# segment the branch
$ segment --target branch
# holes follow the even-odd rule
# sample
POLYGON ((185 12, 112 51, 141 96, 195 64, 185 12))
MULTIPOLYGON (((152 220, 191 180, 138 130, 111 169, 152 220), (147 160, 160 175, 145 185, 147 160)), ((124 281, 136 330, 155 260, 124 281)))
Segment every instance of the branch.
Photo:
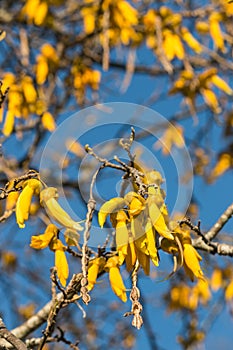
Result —
POLYGON ((208 232, 207 232, 205 236, 207 240, 211 240, 216 237, 219 232, 231 217, 232 217, 233 213, 233 202, 225 211, 220 217, 218 220, 208 232))
MULTIPOLYGON (((0 338, 2 338, 4 339, 14 347, 14 349, 21 350, 27 350, 27 348, 25 344, 19 339, 10 331, 7 329, 1 317, 0 320, 0 338)), ((1 349, 3 349, 8 348, 7 343, 0 341, 1 345, 0 343, 1 349), (2 344, 3 343, 5 344, 2 344)))

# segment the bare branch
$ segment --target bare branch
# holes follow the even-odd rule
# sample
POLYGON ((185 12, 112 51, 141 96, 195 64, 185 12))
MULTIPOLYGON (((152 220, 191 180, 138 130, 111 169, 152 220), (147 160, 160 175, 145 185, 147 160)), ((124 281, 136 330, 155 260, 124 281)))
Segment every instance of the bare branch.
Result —
POLYGON ((205 236, 207 240, 211 240, 216 237, 216 236, 219 232, 232 216, 233 214, 233 202, 225 211, 220 217, 218 220, 208 232, 207 232, 205 236))
MULTIPOLYGON (((14 347, 14 349, 21 350, 27 350, 27 346, 10 331, 7 329, 1 317, 0 320, 0 338, 2 338, 4 339, 14 347)), ((8 348, 7 343, 6 344, 1 344, 2 343, 0 339, 0 342, 1 349, 8 348)))

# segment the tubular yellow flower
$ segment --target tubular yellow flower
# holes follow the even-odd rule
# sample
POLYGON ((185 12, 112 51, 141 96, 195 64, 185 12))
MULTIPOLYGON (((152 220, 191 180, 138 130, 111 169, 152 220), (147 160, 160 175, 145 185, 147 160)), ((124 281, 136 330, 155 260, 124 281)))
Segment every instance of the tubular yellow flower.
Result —
POLYGON ((43 125, 45 129, 46 129, 51 132, 53 132, 56 128, 56 123, 51 113, 47 111, 48 112, 44 112, 41 119, 43 125))
POLYGON ((50 250, 52 250, 55 254, 55 266, 57 269, 57 275, 60 281, 63 286, 66 286, 66 281, 68 277, 69 273, 69 269, 65 253, 66 248, 60 240, 55 236, 50 242, 49 245, 50 250))
POLYGON ((23 92, 24 95, 27 102, 30 103, 34 103, 36 101, 37 97, 37 93, 33 85, 33 82, 31 77, 27 76, 25 76, 22 80, 21 84, 23 92))
POLYGON ((103 227, 107 217, 110 214, 118 211, 126 206, 126 202, 124 198, 116 197, 117 198, 113 198, 103 204, 100 209, 98 215, 98 221, 101 228, 103 227))
POLYGON ((42 1, 37 8, 37 9, 34 16, 34 23, 39 26, 42 25, 47 15, 48 9, 48 5, 46 1, 42 1))
POLYGON ((57 269, 57 275, 63 287, 67 286, 66 285, 66 282, 69 275, 69 268, 65 254, 64 250, 57 249, 55 252, 55 265, 57 269))
POLYGON ((184 266, 186 271, 188 275, 193 282, 194 279, 193 277, 194 275, 197 279, 198 278, 204 279, 204 275, 202 271, 199 263, 202 259, 201 257, 192 245, 184 243, 183 246, 184 252, 183 250, 184 258, 184 266))
POLYGON ((136 252, 137 258, 141 267, 143 268, 145 274, 148 275, 150 274, 150 259, 149 255, 147 255, 137 248, 136 247, 136 252))
POLYGON ((51 224, 49 224, 46 229, 44 233, 44 234, 39 235, 31 237, 31 242, 30 246, 35 249, 43 249, 47 247, 50 243, 54 237, 57 237, 59 231, 57 227, 55 225, 51 224))
POLYGON ((137 258, 136 248, 134 242, 135 241, 130 241, 127 248, 127 254, 125 258, 127 271, 131 271, 133 268, 136 262, 137 258))
POLYGON ((24 228, 25 226, 24 221, 28 220, 30 208, 32 197, 34 193, 38 194, 42 186, 39 180, 35 179, 31 179, 26 181, 25 180, 24 187, 18 198, 16 205, 16 219, 18 224, 20 228, 24 228))
POLYGON ((126 288, 124 284, 121 276, 120 271, 118 264, 118 257, 114 256, 114 257, 109 258, 105 266, 105 268, 109 270, 109 280, 113 291, 123 302, 127 302, 126 288))
POLYGON ((7 211, 12 210, 15 206, 17 202, 19 196, 19 192, 17 191, 13 191, 15 192, 10 192, 8 195, 7 199, 6 200, 6 209, 7 211))
POLYGON ((159 264, 159 258, 157 252, 155 237, 155 233, 153 228, 149 220, 148 219, 145 230, 146 231, 147 243, 147 248, 151 259, 154 265, 158 266, 159 264))
POLYGON ((97 258, 96 258, 91 261, 90 261, 88 269, 88 285, 87 287, 89 291, 91 291, 96 283, 97 277, 98 277, 98 273, 102 270, 106 262, 106 259, 103 257, 99 257, 97 258))
POLYGON ((68 214, 59 204, 56 199, 57 197, 58 199, 58 193, 56 188, 52 187, 48 187, 41 191, 40 196, 40 201, 48 213, 53 219, 64 227, 65 227, 76 230, 83 230, 82 226, 77 222, 74 221, 68 214))
POLYGON ((6 116, 5 121, 2 132, 3 132, 3 133, 6 137, 10 136, 14 128, 15 116, 15 115, 14 111, 10 110, 8 110, 6 116))
POLYGON ((151 220, 151 222, 153 226, 158 233, 165 238, 172 240, 174 239, 173 235, 172 234, 169 230, 165 222, 164 218, 157 205, 152 201, 150 197, 148 197, 148 204, 149 216, 151 220))
POLYGON ((48 63, 46 58, 42 55, 40 55, 37 57, 36 74, 36 80, 39 85, 43 85, 47 78, 49 71, 48 63))
POLYGON ((198 54, 202 52, 202 48, 200 44, 192 35, 185 26, 181 30, 182 35, 182 39, 187 43, 190 48, 194 50, 198 54))

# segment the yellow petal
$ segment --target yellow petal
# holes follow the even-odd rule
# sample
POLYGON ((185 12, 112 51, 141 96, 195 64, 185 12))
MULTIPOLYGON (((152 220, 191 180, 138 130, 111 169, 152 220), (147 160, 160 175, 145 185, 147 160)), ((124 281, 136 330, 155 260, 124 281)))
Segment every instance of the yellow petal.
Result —
POLYGON ((39 26, 42 25, 46 17, 48 10, 48 6, 47 2, 43 1, 42 1, 37 8, 37 9, 34 16, 34 23, 39 26))
POLYGON ((6 200, 6 211, 8 211, 12 210, 15 206, 16 204, 20 193, 17 191, 13 191, 15 192, 10 192, 8 195, 8 196, 6 200))
POLYGON ((117 249, 121 247, 122 246, 127 245, 129 237, 128 229, 127 225, 125 221, 117 221, 116 226, 116 243, 117 249))
POLYGON ((157 252, 155 237, 155 234, 152 226, 150 222, 148 221, 145 228, 147 240, 147 248, 151 259, 153 263, 157 266, 159 265, 159 260, 157 252))
POLYGON ((22 88, 26 101, 26 102, 31 103, 35 102, 37 98, 37 93, 33 85, 33 83, 31 77, 27 76, 23 78, 21 84, 22 88))
POLYGON ((99 271, 104 267, 106 261, 104 257, 99 257, 97 258, 96 258, 91 261, 90 261, 88 269, 88 285, 87 287, 89 291, 93 289, 93 288, 96 283, 96 282, 98 275, 99 271))
POLYGON ((41 55, 39 55, 37 59, 36 70, 36 80, 39 85, 43 85, 47 78, 49 71, 48 63, 46 58, 45 58, 41 55))
POLYGON ((136 248, 134 242, 135 241, 130 241, 127 248, 127 254, 125 258, 127 271, 129 271, 130 272, 133 268, 136 262, 137 258, 136 248))
POLYGON ((175 54, 178 59, 183 60, 185 55, 185 53, 183 45, 181 40, 179 36, 175 34, 174 33, 172 40, 173 38, 174 52, 175 54))
POLYGON ((221 20, 221 16, 220 13, 217 13, 215 12, 211 14, 209 20, 209 24, 210 34, 212 38, 217 49, 219 49, 222 51, 226 50, 225 49, 224 44, 224 40, 221 29, 219 21, 221 20))
POLYGON ((12 110, 8 110, 7 112, 5 121, 2 132, 3 132, 3 133, 6 137, 10 136, 14 128, 15 115, 13 111, 12 110))
POLYGON ((208 89, 203 89, 202 88, 201 93, 203 96, 205 101, 210 108, 216 113, 220 113, 221 111, 221 109, 218 103, 218 100, 215 94, 212 90, 208 89))
POLYGON ((65 287, 66 286, 66 282, 69 274, 69 268, 66 257, 65 252, 62 250, 56 250, 55 253, 55 265, 57 269, 57 275, 62 285, 63 286, 65 287))
POLYGON ((119 267, 114 267, 114 266, 109 269, 109 278, 112 290, 123 302, 125 302, 127 301, 126 288, 123 282, 123 280, 121 276, 119 267))
POLYGON ((136 240, 144 235, 145 231, 145 229, 143 225, 144 219, 144 213, 140 213, 138 216, 134 217, 131 218, 131 231, 133 239, 136 240))
POLYGON ((48 60, 55 61, 55 63, 58 59, 57 53, 54 47, 47 43, 42 46, 41 51, 42 55, 48 59, 48 60))
POLYGON ((96 15, 93 8, 84 7, 80 12, 83 18, 84 24, 84 30, 86 34, 90 34, 94 32, 95 29, 96 15))
POLYGON ((41 120, 44 127, 46 129, 51 132, 53 132, 56 128, 56 123, 51 113, 47 111, 48 112, 43 113, 41 120))
POLYGON ((112 199, 104 203, 101 207, 98 214, 98 221, 101 228, 102 228, 105 222, 108 215, 115 212, 119 211, 119 210, 124 208, 126 204, 126 201, 123 199, 125 198, 115 197, 117 198, 112 198, 112 199))
POLYGON ((118 247, 117 248, 119 259, 119 265, 122 265, 125 260, 126 257, 128 253, 128 243, 124 245, 122 245, 118 247))
POLYGON ((150 257, 142 252, 141 250, 137 249, 136 250, 137 258, 141 267, 143 268, 145 274, 148 275, 150 274, 150 257))
POLYGON ((40 2, 40 0, 28 0, 22 10, 22 12, 26 14, 27 15, 29 19, 33 19, 34 17, 40 2))
POLYGON ((184 259, 185 263, 188 268, 193 274, 195 277, 199 278, 203 278, 204 275, 201 269, 199 262, 202 258, 201 257, 197 252, 193 246, 189 244, 184 244, 184 252, 183 250, 184 259))
POLYGON ((233 94, 233 91, 227 83, 221 78, 217 75, 213 75, 210 80, 213 84, 226 93, 226 94, 231 95, 233 94))
POLYGON ((159 209, 157 205, 149 200, 148 202, 149 212, 149 216, 151 220, 151 222, 157 232, 162 236, 168 239, 169 239, 173 240, 174 238, 172 234, 169 230, 165 222, 164 218, 159 209))
POLYGON ((20 228, 24 228, 25 226, 25 221, 28 220, 30 207, 32 198, 34 192, 32 188, 29 186, 25 186, 25 187, 20 194, 16 204, 16 220, 20 228))
POLYGON ((231 155, 227 153, 222 153, 219 157, 217 164, 216 164, 211 173, 211 175, 213 178, 218 177, 220 176, 230 168, 232 163, 231 155))
POLYGON ((198 54, 202 52, 202 48, 200 44, 192 35, 188 30, 187 28, 183 27, 181 31, 182 33, 182 37, 183 39, 189 46, 191 48, 198 54))
POLYGON ((213 272, 211 278, 211 282, 210 280, 211 287, 213 291, 217 291, 222 287, 223 283, 222 273, 221 269, 216 268, 213 272))

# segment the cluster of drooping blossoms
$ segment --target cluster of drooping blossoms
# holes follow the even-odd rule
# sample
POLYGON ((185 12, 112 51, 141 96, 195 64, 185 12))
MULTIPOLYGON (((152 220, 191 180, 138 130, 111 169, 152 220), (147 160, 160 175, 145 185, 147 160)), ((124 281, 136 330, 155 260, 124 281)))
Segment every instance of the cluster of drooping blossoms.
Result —
MULTIPOLYGON (((183 266, 186 273, 192 281, 196 278, 204 280, 204 276, 200 266, 201 257, 192 245, 190 234, 190 230, 180 226, 175 222, 169 222, 168 212, 164 200, 165 196, 164 192, 160 187, 163 181, 160 173, 156 171, 152 171, 145 174, 144 184, 146 189, 144 194, 139 194, 133 191, 129 192, 123 197, 119 197, 113 198, 103 204, 100 209, 98 215, 99 225, 103 227, 109 215, 113 227, 115 230, 115 239, 117 255, 114 257, 115 279, 115 284, 111 283, 113 289, 118 296, 124 301, 126 301, 125 287, 119 273, 121 264, 125 263, 126 267, 129 272, 133 271, 136 265, 141 266, 145 274, 149 276, 150 270, 150 261, 157 267, 159 264, 159 259, 158 248, 174 256, 174 265, 173 274, 179 267, 183 266)), ((105 268, 105 260, 100 257, 93 260, 89 268, 89 289, 93 288, 98 272, 105 268)), ((106 266, 111 266, 108 261, 106 266)))
MULTIPOLYGON (((21 184, 22 189, 21 193, 15 197, 16 201, 16 219, 20 228, 25 228, 25 221, 28 220, 32 204, 33 196, 39 196, 40 204, 44 207, 51 218, 65 230, 64 234, 66 243, 69 246, 78 246, 79 235, 77 231, 82 230, 82 226, 71 218, 67 212, 61 207, 57 200, 58 196, 57 188, 51 187, 45 187, 39 179, 33 178, 25 181, 21 184)), ((43 234, 35 236, 32 236, 30 246, 36 249, 43 249, 47 247, 55 253, 55 266, 57 270, 57 275, 62 285, 65 286, 69 273, 69 269, 65 253, 67 248, 59 238, 59 228, 53 224, 49 224, 43 234)))

